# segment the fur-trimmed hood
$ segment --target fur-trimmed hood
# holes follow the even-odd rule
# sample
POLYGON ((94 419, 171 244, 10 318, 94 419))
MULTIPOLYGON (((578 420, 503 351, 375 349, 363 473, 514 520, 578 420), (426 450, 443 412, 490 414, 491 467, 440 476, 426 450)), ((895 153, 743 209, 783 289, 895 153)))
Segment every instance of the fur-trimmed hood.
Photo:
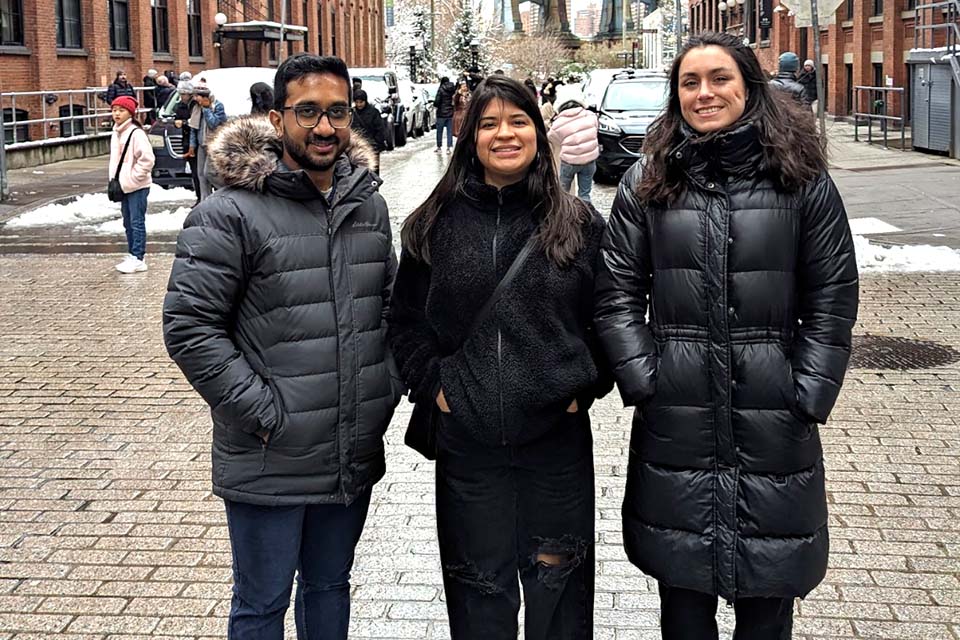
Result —
MULTIPOLYGON (((216 130, 216 134, 208 144, 208 154, 213 170, 221 184, 258 192, 281 191, 278 195, 298 199, 316 196, 316 192, 299 194, 289 188, 302 184, 311 183, 302 171, 290 170, 282 164, 282 141, 267 116, 242 116, 227 122, 216 130)), ((358 171, 370 172, 379 187, 381 180, 373 174, 371 169, 374 165, 375 153, 370 145, 360 135, 352 135, 349 145, 337 161, 335 172, 337 182, 341 183, 347 178, 354 177, 358 171)))

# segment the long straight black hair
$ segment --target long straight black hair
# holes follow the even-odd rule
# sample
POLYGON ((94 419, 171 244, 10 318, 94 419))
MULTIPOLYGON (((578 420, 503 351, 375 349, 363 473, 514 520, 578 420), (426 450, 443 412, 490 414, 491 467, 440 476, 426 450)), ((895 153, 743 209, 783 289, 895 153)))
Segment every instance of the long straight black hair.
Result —
POLYGON ((401 235, 403 247, 415 257, 426 263, 430 262, 429 240, 433 226, 441 212, 464 192, 464 188, 471 173, 483 180, 483 167, 479 165, 476 142, 481 117, 488 105, 496 100, 515 105, 529 117, 536 129, 537 152, 525 178, 528 201, 534 203, 532 213, 539 222, 540 243, 549 258, 560 267, 568 264, 583 246, 583 224, 590 219, 590 212, 587 206, 575 197, 562 190, 553 161, 545 126, 535 99, 523 84, 506 76, 494 74, 480 83, 474 92, 463 121, 453 156, 443 176, 426 201, 413 211, 403 224, 401 235))
MULTIPOLYGON (((784 92, 769 88, 769 78, 763 71, 754 51, 734 35, 707 31, 690 38, 675 59, 670 72, 668 105, 664 112, 650 125, 643 149, 646 161, 637 192, 642 201, 670 205, 680 196, 686 185, 684 170, 670 159, 670 150, 679 142, 683 123, 679 94, 680 67, 684 58, 691 49, 715 46, 727 52, 736 63, 745 83, 747 98, 744 114, 726 130, 735 128, 746 122, 752 122, 757 130, 763 150, 764 161, 762 171, 784 191, 792 193, 820 175, 827 167, 826 155, 817 132, 812 112, 799 104, 784 92)), ((702 136, 702 141, 721 134, 723 130, 702 136)))

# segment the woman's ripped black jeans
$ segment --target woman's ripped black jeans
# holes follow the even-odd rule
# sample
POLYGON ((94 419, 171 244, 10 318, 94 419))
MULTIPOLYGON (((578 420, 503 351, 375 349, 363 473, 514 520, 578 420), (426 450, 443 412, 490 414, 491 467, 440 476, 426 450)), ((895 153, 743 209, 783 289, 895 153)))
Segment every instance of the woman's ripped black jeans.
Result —
POLYGON ((529 640, 579 640, 592 638, 594 585, 594 476, 589 416, 585 413, 564 414, 556 426, 536 441, 522 445, 491 448, 474 440, 448 413, 442 416, 436 472, 436 498, 439 546, 452 640, 516 640, 520 602, 519 585, 523 588, 525 611, 525 637, 529 640))

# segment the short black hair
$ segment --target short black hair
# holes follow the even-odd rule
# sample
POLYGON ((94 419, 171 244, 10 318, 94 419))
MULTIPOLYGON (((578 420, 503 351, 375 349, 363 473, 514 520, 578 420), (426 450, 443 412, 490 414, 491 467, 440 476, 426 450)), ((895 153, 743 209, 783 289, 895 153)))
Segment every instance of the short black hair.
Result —
POLYGON ((348 90, 348 99, 352 102, 352 88, 350 76, 347 66, 343 60, 334 56, 319 56, 303 52, 288 57, 281 63, 276 72, 274 84, 274 110, 280 110, 286 106, 288 84, 311 74, 331 74, 344 80, 348 90))
POLYGON ((360 101, 367 102, 368 98, 367 94, 363 89, 359 89, 354 92, 354 96, 353 98, 354 102, 360 101))
POLYGON ((442 78, 441 76, 440 83, 443 84, 449 82, 449 77, 447 76, 443 76, 442 78))

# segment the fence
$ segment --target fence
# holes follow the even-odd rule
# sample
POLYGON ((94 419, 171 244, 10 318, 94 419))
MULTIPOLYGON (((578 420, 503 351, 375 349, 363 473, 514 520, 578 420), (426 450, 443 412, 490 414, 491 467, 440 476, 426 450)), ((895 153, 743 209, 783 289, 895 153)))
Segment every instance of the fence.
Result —
POLYGON ((867 143, 873 143, 873 122, 877 119, 883 134, 883 143, 885 148, 889 148, 888 131, 888 123, 899 124, 900 136, 900 149, 905 151, 905 114, 904 87, 886 87, 854 86, 856 92, 854 118, 854 135, 855 141, 859 141, 859 130, 862 117, 867 120, 867 143), (887 110, 890 102, 889 98, 891 94, 899 95, 898 103, 900 110, 900 116, 889 116, 887 110), (873 108, 863 113, 860 109, 862 98, 866 94, 868 103, 873 108))

